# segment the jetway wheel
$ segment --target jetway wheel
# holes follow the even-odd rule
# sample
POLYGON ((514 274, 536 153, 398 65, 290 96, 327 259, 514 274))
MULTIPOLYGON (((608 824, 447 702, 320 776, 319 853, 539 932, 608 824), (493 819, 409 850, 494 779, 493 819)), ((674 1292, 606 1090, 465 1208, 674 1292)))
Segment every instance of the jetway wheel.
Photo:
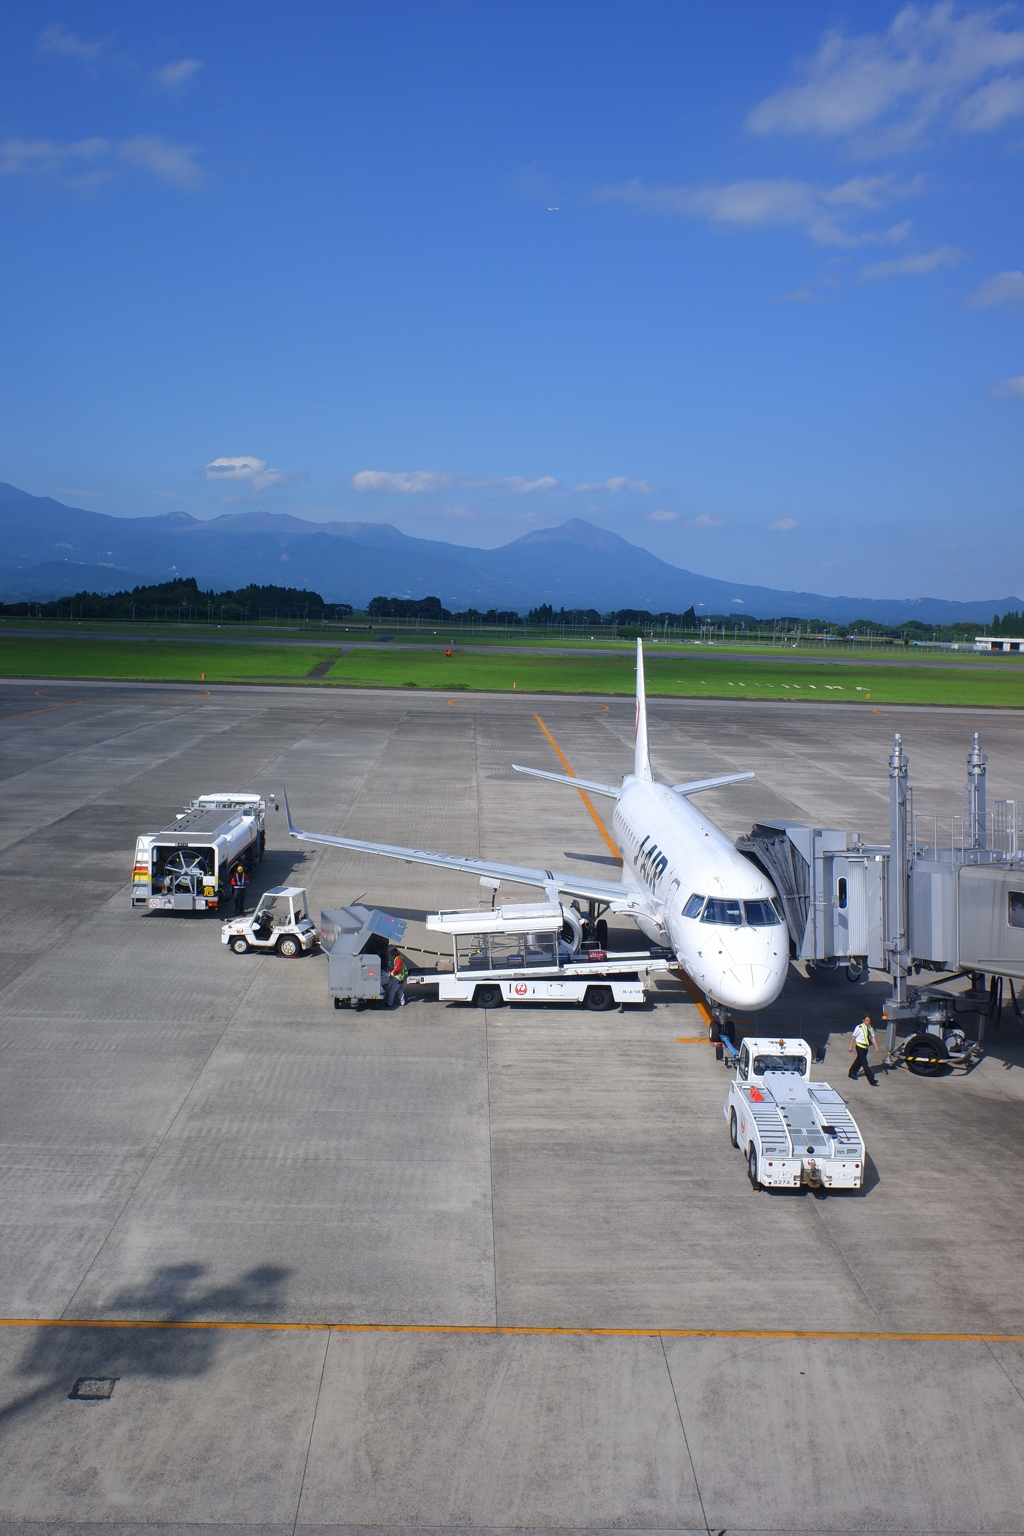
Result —
POLYGON ((948 1064, 949 1054, 945 1044, 936 1036, 926 1034, 913 1037, 906 1042, 903 1051, 903 1058, 910 1072, 922 1076, 936 1076, 948 1064))

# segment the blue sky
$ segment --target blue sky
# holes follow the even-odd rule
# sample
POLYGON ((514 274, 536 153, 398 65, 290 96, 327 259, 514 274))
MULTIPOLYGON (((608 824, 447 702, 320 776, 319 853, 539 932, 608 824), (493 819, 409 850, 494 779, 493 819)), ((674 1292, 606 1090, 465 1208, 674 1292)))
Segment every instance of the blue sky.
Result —
POLYGON ((453 0, 315 4, 23 4, 4 12, 0 130, 4 363, 0 371, 0 479, 118 516, 183 509, 201 517, 258 507, 319 519, 386 521, 421 536, 489 546, 580 515, 676 563, 724 578, 832 593, 981 597, 1024 592, 1021 437, 1024 420, 1024 6, 854 4, 520 0, 501 7, 453 0))

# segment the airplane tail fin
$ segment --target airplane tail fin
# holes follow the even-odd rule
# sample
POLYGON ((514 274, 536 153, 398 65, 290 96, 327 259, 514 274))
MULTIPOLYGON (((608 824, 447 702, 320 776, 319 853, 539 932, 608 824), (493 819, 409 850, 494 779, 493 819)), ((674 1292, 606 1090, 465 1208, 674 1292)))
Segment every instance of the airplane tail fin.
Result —
POLYGON ((637 643, 636 672, 636 717, 635 740, 634 776, 638 779, 650 782, 653 778, 648 747, 646 700, 642 641, 638 638, 637 643))

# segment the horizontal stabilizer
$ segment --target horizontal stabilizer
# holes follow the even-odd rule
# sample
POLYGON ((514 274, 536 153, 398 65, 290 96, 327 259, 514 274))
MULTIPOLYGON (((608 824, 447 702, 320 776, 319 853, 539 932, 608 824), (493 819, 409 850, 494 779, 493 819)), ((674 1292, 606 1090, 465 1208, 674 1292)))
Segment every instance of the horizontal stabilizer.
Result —
POLYGON ((620 791, 617 787, 585 780, 576 777, 513 764, 514 771, 559 783, 581 790, 606 796, 615 799, 619 799, 620 791))
POLYGON ((753 778, 756 776, 753 771, 737 773, 674 784, 670 787, 678 794, 687 795, 753 778))

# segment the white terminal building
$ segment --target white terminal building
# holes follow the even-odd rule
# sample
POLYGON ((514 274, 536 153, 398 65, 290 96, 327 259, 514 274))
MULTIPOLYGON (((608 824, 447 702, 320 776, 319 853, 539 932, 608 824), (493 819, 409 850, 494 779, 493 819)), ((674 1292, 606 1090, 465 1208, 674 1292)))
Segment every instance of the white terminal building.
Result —
POLYGON ((988 636, 976 636, 974 644, 975 651, 992 652, 1024 652, 1024 638, 995 638, 988 636))

